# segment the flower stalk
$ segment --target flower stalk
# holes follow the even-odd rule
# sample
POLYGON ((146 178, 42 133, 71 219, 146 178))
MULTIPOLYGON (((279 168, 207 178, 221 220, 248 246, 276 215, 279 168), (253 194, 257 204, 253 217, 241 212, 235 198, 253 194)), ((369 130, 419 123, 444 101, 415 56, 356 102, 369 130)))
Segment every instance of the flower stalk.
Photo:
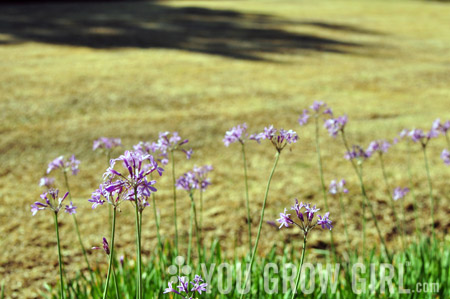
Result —
MULTIPOLYGON (((273 165, 267 184, 265 194, 261 211, 260 221, 259 223, 257 235, 256 239, 255 244, 252 251, 249 267, 249 269, 246 275, 245 284, 244 282, 243 286, 246 286, 248 282, 256 254, 259 242, 262 225, 265 211, 266 204, 270 187, 271 181, 279 160, 280 155, 280 151, 277 151, 275 157, 274 165, 273 165)), ((241 294, 241 299, 243 298, 244 294, 241 294)))
POLYGON ((60 297, 63 299, 65 298, 65 294, 63 278, 63 274, 62 261, 60 245, 59 231, 58 218, 58 212, 55 211, 54 213, 54 217, 56 236, 57 241, 58 261, 59 265, 60 285, 60 297))

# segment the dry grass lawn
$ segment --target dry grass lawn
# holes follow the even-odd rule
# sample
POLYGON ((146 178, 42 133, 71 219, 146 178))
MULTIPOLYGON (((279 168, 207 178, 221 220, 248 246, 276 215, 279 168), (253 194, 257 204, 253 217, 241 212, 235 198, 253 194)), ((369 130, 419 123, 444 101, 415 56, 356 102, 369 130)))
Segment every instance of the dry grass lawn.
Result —
MULTIPOLYGON (((13 298, 37 297, 44 283, 57 281, 57 258, 52 219, 49 213, 40 213, 32 218, 29 208, 41 192, 38 183, 49 161, 59 155, 76 154, 82 162, 79 176, 70 178, 86 247, 98 244, 103 236, 108 235, 107 208, 92 211, 87 200, 101 180, 106 158, 91 150, 93 140, 100 136, 121 137, 126 148, 142 140, 155 140, 159 131, 179 131, 181 136, 189 138, 195 154, 190 162, 177 156, 180 174, 195 165, 212 164, 215 168, 212 177, 213 184, 206 194, 205 220, 207 241, 219 238, 228 255, 244 254, 247 242, 241 160, 238 146, 224 147, 221 141, 225 130, 245 121, 253 133, 270 124, 299 131, 300 143, 283 152, 271 189, 266 216, 271 221, 296 197, 322 204, 312 135, 313 126, 298 127, 297 115, 315 99, 323 99, 339 114, 347 113, 350 119, 347 131, 352 142, 366 146, 371 139, 392 138, 402 129, 417 127, 427 129, 435 118, 450 119, 450 31, 448 26, 450 7, 444 3, 423 1, 192 1, 76 4, 0 5, 0 247, 0 280, 5 280, 7 296, 13 298)), ((326 181, 344 176, 349 181, 350 195, 346 200, 354 247, 359 246, 361 202, 356 179, 348 162, 344 161, 342 144, 321 131, 326 181)), ((269 144, 248 144, 251 202, 255 226, 274 152, 269 144)), ((435 191, 439 203, 437 226, 441 236, 449 231, 449 168, 444 166, 438 156, 446 141, 441 138, 429 146, 435 191)), ((394 251, 400 249, 379 168, 375 160, 367 162, 366 178, 370 197, 383 224, 382 229, 394 251)), ((64 258, 68 272, 84 267, 70 218, 65 215, 61 218, 64 258)), ((118 253, 134 256, 133 213, 130 205, 124 205, 118 219, 118 253)), ((158 182, 157 202, 165 238, 170 240, 173 234, 170 182, 167 175, 158 182)), ((425 232, 430 221, 425 175, 419 146, 414 146, 414 176, 421 206, 421 222, 425 232)), ((387 155, 387 167, 392 186, 407 185, 405 144, 400 144, 387 155)), ((261 252, 286 239, 299 247, 295 233, 280 232, 264 225, 261 252)), ((145 214, 143 237, 146 255, 154 249, 155 241, 154 220, 150 209, 145 214)), ((344 237, 338 202, 330 198, 338 249, 342 252, 344 237)), ((179 211, 183 241, 187 233, 189 200, 180 190, 179 211)), ((329 241, 327 233, 316 233, 311 238, 312 247, 327 248, 329 241)), ((414 233, 412 200, 406 199, 408 232, 414 233)), ((105 261, 100 252, 90 252, 91 262, 100 265, 105 261)), ((377 243, 373 222, 369 222, 372 245, 377 243)))

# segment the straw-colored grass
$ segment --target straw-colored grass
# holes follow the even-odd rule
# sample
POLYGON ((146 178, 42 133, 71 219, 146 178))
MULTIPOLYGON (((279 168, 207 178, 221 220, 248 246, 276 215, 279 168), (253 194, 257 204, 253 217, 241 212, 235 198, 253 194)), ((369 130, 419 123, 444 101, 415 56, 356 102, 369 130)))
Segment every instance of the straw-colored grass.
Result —
MULTIPOLYGON (((32 218, 29 208, 42 192, 37 184, 49 161, 57 156, 75 154, 82 161, 80 175, 70 178, 85 246, 99 245, 109 231, 105 206, 92 211, 87 199, 100 182, 107 158, 91 150, 92 141, 100 136, 121 137, 126 149, 141 140, 155 140, 159 131, 178 131, 195 150, 191 162, 177 155, 178 175, 195 165, 213 164, 212 185, 205 195, 205 230, 207 242, 217 237, 230 254, 245 254, 247 240, 241 160, 238 146, 224 147, 221 141, 225 130, 245 121, 253 133, 269 125, 297 130, 301 141, 282 154, 269 197, 265 220, 273 220, 284 207, 290 206, 294 197, 316 203, 323 209, 313 142, 313 126, 298 127, 297 115, 315 99, 325 100, 337 114, 348 113, 349 119, 347 131, 351 141, 366 146, 371 139, 392 138, 402 129, 417 127, 428 129, 435 118, 450 119, 450 32, 447 25, 450 7, 444 3, 415 1, 187 1, 156 3, 138 2, 84 4, 77 6, 61 4, 2 6, 0 14, 0 233, 0 278, 5 280, 7 297, 20 298, 36 296, 44 283, 57 281, 57 254, 51 215, 45 211, 32 218)), ((331 138, 322 130, 322 142, 326 181, 342 177, 349 181, 350 194, 346 200, 353 246, 359 246, 361 202, 356 179, 348 162, 342 159, 344 152, 341 142, 331 138)), ((248 144, 248 151, 251 201, 255 227, 274 151, 270 144, 248 144)), ((431 168, 438 205, 437 212, 438 231, 441 236, 449 229, 449 170, 438 158, 446 140, 441 138, 430 145, 431 168)), ((376 160, 367 162, 366 173, 370 199, 375 207, 392 250, 401 249, 376 160)), ((70 217, 61 216, 63 254, 67 272, 76 271, 84 266, 70 217)), ((118 218, 117 253, 134 256, 133 210, 125 203, 118 218)), ((171 239, 173 232, 170 180, 168 175, 158 181, 157 203, 165 239, 171 239)), ((414 176, 421 206, 420 215, 424 233, 429 230, 429 210, 422 156, 418 144, 414 149, 414 176)), ((387 167, 392 186, 407 186, 405 144, 399 144, 387 156, 387 167)), ((300 247, 297 236, 264 225, 261 253, 276 242, 287 241, 300 247)), ((149 210, 144 213, 143 248, 146 253, 152 251, 156 241, 153 214, 149 210)), ((331 214, 336 226, 334 232, 339 252, 344 249, 344 237, 338 202, 330 197, 331 214)), ((182 244, 186 242, 189 199, 179 190, 179 212, 182 244)), ((327 248, 329 242, 328 233, 312 234, 311 247, 327 248)), ((412 199, 406 198, 408 235, 414 236, 412 199)), ((378 241, 372 223, 368 221, 370 241, 374 246, 378 241)), ((89 253, 93 264, 106 262, 101 253, 89 253)))

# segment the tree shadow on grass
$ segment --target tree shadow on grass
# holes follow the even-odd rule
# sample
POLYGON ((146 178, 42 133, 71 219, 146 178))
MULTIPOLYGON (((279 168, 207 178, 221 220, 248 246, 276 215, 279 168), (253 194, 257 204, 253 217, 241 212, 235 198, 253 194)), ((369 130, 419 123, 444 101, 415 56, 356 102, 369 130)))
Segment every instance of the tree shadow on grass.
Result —
POLYGON ((315 51, 347 54, 356 53, 366 45, 336 39, 316 36, 311 34, 300 33, 284 30, 282 26, 294 26, 305 25, 364 34, 376 34, 359 28, 322 22, 296 22, 286 21, 267 15, 242 13, 230 10, 211 9, 198 7, 172 7, 159 2, 101 2, 79 3, 6 4, 0 5, 0 45, 32 41, 53 44, 89 47, 99 49, 124 48, 155 48, 178 49, 195 52, 213 54, 240 59, 255 60, 263 60, 263 53, 285 53, 315 51))

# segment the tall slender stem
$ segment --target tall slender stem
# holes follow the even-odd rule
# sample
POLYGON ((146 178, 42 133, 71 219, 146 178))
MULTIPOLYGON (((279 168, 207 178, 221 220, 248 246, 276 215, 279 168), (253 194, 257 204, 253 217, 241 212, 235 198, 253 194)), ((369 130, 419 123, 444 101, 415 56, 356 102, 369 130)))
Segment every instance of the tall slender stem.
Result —
POLYGON ((249 247, 249 251, 250 253, 252 248, 251 241, 251 226, 250 207, 249 200, 248 183, 247 166, 245 149, 245 145, 242 141, 241 146, 242 144, 242 152, 244 171, 245 193, 246 197, 246 199, 247 217, 248 229, 248 237, 249 247))
MULTIPOLYGON (((197 219, 197 214, 195 202, 192 191, 190 194, 190 197, 192 204, 194 220, 196 231, 197 246, 198 254, 198 258, 200 262, 202 258, 201 251, 200 234, 200 230, 197 219)), ((201 194, 201 189, 200 192, 201 194)))
MULTIPOLYGON (((78 224, 77 219, 75 214, 72 214, 73 219, 77 236, 83 255, 89 272, 91 277, 91 281, 94 281, 93 271, 92 271, 83 242, 82 241, 81 235, 80 233, 78 224)), ((72 192, 71 194, 68 178, 67 173, 65 170, 63 171, 65 182, 66 187, 69 194, 69 199, 72 203, 72 192)))
MULTIPOLYGON (((143 210, 139 209, 139 247, 141 252, 142 252, 141 247, 142 249, 142 218, 143 210)), ((142 278, 142 260, 141 258, 140 265, 141 270, 140 283, 140 298, 143 298, 144 290, 142 278)), ((142 255, 143 254, 141 254, 140 259, 142 255)))
POLYGON ((58 257, 59 268, 60 280, 60 295, 62 299, 66 298, 65 297, 64 285, 63 278, 62 262, 61 257, 60 240, 59 236, 59 232, 58 217, 57 212, 55 212, 54 215, 55 226, 57 243, 58 257))
MULTIPOLYGON (((315 118, 315 142, 318 161, 319 168, 319 172, 323 197, 325 205, 326 211, 329 211, 328 203, 327 198, 327 189, 325 185, 323 171, 322 159, 321 154, 319 136, 319 132, 318 115, 316 115, 315 118)), ((333 254, 334 261, 336 262, 336 251, 335 249, 333 235, 331 230, 329 230, 330 239, 332 252, 333 254)))
POLYGON ((344 225, 344 229, 346 238, 347 251, 351 250, 350 249, 349 235, 348 233, 346 216, 345 209, 343 202, 343 198, 342 193, 339 193, 339 197, 341 213, 343 218, 344 225))
POLYGON ((426 145, 424 145, 422 146, 423 152, 425 165, 427 176, 428 183, 429 189, 430 207, 431 213, 431 217, 432 223, 431 225, 433 240, 435 239, 434 220, 434 202, 432 186, 431 178, 430 173, 428 160, 426 150, 426 145))
POLYGON ((291 298, 294 299, 298 289, 298 285, 300 280, 301 272, 304 259, 306 248, 307 239, 307 235, 305 233, 304 237, 302 251, 300 265, 299 269, 297 273, 295 287, 291 298))
POLYGON ((201 187, 199 191, 200 203, 200 217, 198 229, 198 237, 200 241, 201 245, 203 245, 202 230, 203 232, 203 191, 201 187))
POLYGON ((105 288, 103 294, 103 299, 106 299, 107 297, 108 288, 111 274, 111 271, 113 266, 114 250, 115 230, 116 209, 116 208, 114 205, 113 212, 111 228, 111 240, 110 238, 111 243, 110 248, 111 248, 109 258, 109 263, 107 276, 105 288))
MULTIPOLYGON (((270 184, 278 162, 280 156, 280 152, 278 151, 276 152, 275 161, 269 177, 267 184, 261 212, 261 215, 259 224, 258 231, 254 247, 253 246, 253 251, 251 256, 249 268, 248 273, 247 271, 245 282, 243 286, 246 286, 252 270, 252 267, 257 250, 259 242, 262 225, 263 221, 266 204, 270 187, 270 184)), ((243 292, 239 298, 243 298, 244 294, 243 292)))
MULTIPOLYGON (((383 248, 389 261, 393 259, 392 258, 387 247, 384 239, 381 233, 379 226, 378 221, 374 212, 372 205, 369 200, 366 192, 363 180, 362 171, 362 165, 358 170, 358 167, 353 159, 350 159, 351 162, 358 177, 360 184, 361 192, 363 196, 363 213, 364 215, 364 209, 365 209, 364 205, 368 206, 378 234, 380 240, 383 246, 383 248)), ((342 131, 342 137, 345 146, 348 152, 350 151, 345 135, 344 131, 342 131)), ((363 238, 365 238, 365 217, 363 214, 363 219, 364 219, 363 226, 363 238)), ((363 260, 364 258, 364 251, 363 253, 363 260)), ((363 244, 364 247, 364 241, 363 244)))
POLYGON ((138 206, 137 191, 137 187, 134 188, 135 202, 135 210, 136 222, 135 220, 136 226, 136 246, 137 258, 136 256, 137 264, 136 291, 136 298, 141 299, 141 281, 142 277, 141 272, 141 238, 140 233, 141 235, 140 226, 140 219, 138 206))
POLYGON ((190 265, 191 254, 192 242, 193 221, 193 210, 194 208, 192 203, 191 202, 190 216, 189 233, 188 247, 187 258, 187 265, 190 265))
POLYGON ((155 220, 155 224, 157 233, 157 237, 160 250, 160 260, 162 261, 163 265, 164 268, 163 250, 163 244, 161 239, 160 230, 160 224, 157 213, 156 206, 155 194, 156 193, 152 192, 152 201, 154 216, 155 220))
POLYGON ((391 192, 391 187, 390 187, 384 162, 383 155, 382 153, 379 153, 379 157, 382 173, 386 188, 386 191, 389 197, 393 213, 394 219, 398 228, 401 229, 401 239, 403 251, 405 250, 405 242, 404 225, 401 226, 399 218, 396 212, 395 206, 395 202, 391 192))
POLYGON ((176 182, 175 167, 175 163, 174 158, 173 151, 170 151, 171 160, 172 168, 172 185, 173 191, 174 211, 174 217, 175 237, 175 254, 178 255, 178 248, 179 250, 178 243, 178 234, 177 217, 176 198, 177 197, 176 192, 176 185, 175 187, 176 182))
POLYGON ((420 232, 420 225, 419 221, 420 221, 418 213, 418 204, 416 195, 414 189, 413 179, 411 169, 411 149, 408 143, 408 153, 407 168, 409 180, 410 190, 413 197, 414 203, 415 220, 416 228, 417 240, 420 240, 421 233, 420 232))

